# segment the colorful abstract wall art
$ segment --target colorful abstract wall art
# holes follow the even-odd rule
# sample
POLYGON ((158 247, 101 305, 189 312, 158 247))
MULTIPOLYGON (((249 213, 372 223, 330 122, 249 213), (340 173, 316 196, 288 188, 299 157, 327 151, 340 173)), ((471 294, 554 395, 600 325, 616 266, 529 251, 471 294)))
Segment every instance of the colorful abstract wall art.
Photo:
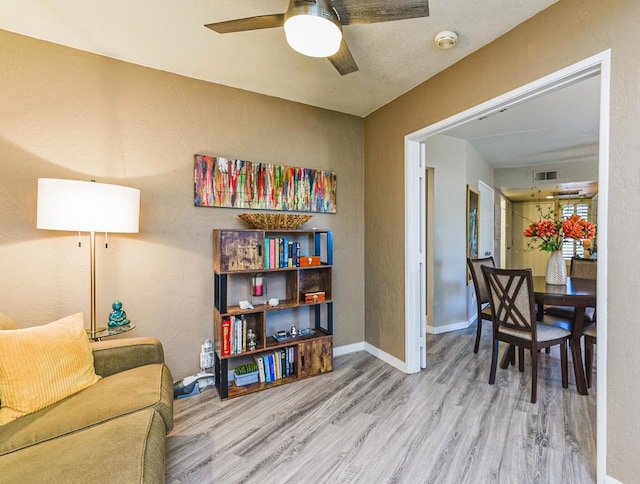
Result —
POLYGON ((292 167, 196 154, 194 165, 194 206, 271 210, 301 211, 306 212, 336 213, 336 176, 333 172, 306 168, 292 167))

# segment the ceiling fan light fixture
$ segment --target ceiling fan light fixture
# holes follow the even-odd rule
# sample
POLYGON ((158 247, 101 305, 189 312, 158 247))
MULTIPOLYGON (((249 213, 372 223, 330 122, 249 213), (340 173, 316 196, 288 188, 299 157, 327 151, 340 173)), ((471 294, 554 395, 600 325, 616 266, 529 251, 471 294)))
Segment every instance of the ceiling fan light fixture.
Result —
POLYGON ((315 4, 305 4, 289 10, 285 16, 284 28, 287 41, 292 48, 301 54, 312 57, 329 57, 338 52, 342 39, 342 32, 341 25, 333 11, 322 6, 322 1, 315 4))

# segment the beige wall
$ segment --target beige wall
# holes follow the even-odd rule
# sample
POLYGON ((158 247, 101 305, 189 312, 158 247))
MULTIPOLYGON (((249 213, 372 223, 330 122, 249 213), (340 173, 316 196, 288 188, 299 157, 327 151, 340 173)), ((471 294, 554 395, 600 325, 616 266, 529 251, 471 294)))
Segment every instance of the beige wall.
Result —
POLYGON ((425 144, 426 167, 433 170, 434 187, 433 194, 433 238, 432 243, 434 255, 432 274, 434 291, 433 302, 433 311, 428 316, 427 331, 435 333, 468 327, 468 320, 474 321, 476 312, 475 293, 472 285, 468 285, 465 259, 458 256, 466 252, 466 201, 467 185, 477 192, 480 180, 491 185, 493 181, 493 169, 467 141, 444 135, 437 135, 429 139, 425 144), (464 223, 451 223, 455 220, 462 220, 464 223))
POLYGON ((640 224, 628 222, 636 219, 635 210, 640 204, 640 171, 637 160, 640 149, 640 69, 640 3, 636 0, 561 0, 554 5, 480 50, 369 116, 365 120, 365 194, 366 340, 400 359, 404 359, 404 290, 403 261, 399 251, 404 242, 403 207, 403 139, 405 135, 609 48, 612 52, 610 176, 609 217, 608 317, 609 327, 608 407, 608 474, 624 482, 636 482, 640 472, 640 420, 637 415, 640 391, 635 383, 640 376, 640 354, 636 346, 640 340, 640 300, 634 296, 640 287, 640 260, 628 256, 635 253, 635 242, 640 236, 640 224))
POLYGON ((103 235, 98 235, 97 266, 97 314, 105 322, 114 299, 122 299, 129 317, 138 325, 132 336, 156 336, 164 343, 167 359, 176 379, 199 371, 199 349, 204 338, 212 337, 213 281, 212 268, 212 228, 245 227, 237 217, 239 210, 193 207, 193 153, 207 153, 244 159, 332 170, 338 174, 338 214, 314 216, 309 225, 333 229, 335 240, 335 345, 344 345, 364 341, 363 122, 360 118, 169 74, 0 31, 0 300, 0 308, 25 326, 42 323, 77 311, 89 312, 89 243, 78 249, 75 235, 35 229, 37 177, 64 177, 128 185, 141 189, 141 222, 139 235, 110 235, 108 251, 103 249, 103 235))

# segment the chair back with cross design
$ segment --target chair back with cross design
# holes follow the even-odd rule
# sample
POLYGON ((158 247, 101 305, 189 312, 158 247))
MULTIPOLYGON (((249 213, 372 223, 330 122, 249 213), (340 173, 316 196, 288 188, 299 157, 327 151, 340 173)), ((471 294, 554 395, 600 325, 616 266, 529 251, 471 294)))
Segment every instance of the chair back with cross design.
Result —
POLYGON ((535 302, 533 292, 533 281, 531 269, 512 270, 506 269, 494 269, 487 272, 483 267, 483 272, 490 295, 490 302, 493 315, 494 331, 498 331, 500 326, 504 327, 500 331, 507 333, 518 332, 524 332, 531 333, 531 339, 535 341, 536 331, 536 319, 535 302))
POLYGON ((520 354, 521 358, 520 371, 524 371, 522 360, 525 348, 530 351, 532 375, 531 384, 531 402, 535 404, 537 397, 537 382, 538 350, 556 345, 560 346, 560 352, 562 376, 562 388, 568 388, 568 377, 566 347, 570 332, 562 328, 537 321, 533 283, 532 269, 502 269, 483 266, 482 271, 489 292, 493 318, 493 340, 492 357, 489 383, 494 385, 496 373, 499 345, 501 341, 520 348, 520 354))

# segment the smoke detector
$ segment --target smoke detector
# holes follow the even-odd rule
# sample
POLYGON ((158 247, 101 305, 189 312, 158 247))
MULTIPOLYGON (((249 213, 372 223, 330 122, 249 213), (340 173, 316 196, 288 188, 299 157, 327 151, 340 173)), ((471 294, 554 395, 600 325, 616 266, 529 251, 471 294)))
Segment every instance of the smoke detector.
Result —
POLYGON ((440 49, 446 50, 451 48, 455 46, 458 40, 458 36, 456 32, 452 31, 442 31, 435 35, 434 40, 434 44, 440 49))

